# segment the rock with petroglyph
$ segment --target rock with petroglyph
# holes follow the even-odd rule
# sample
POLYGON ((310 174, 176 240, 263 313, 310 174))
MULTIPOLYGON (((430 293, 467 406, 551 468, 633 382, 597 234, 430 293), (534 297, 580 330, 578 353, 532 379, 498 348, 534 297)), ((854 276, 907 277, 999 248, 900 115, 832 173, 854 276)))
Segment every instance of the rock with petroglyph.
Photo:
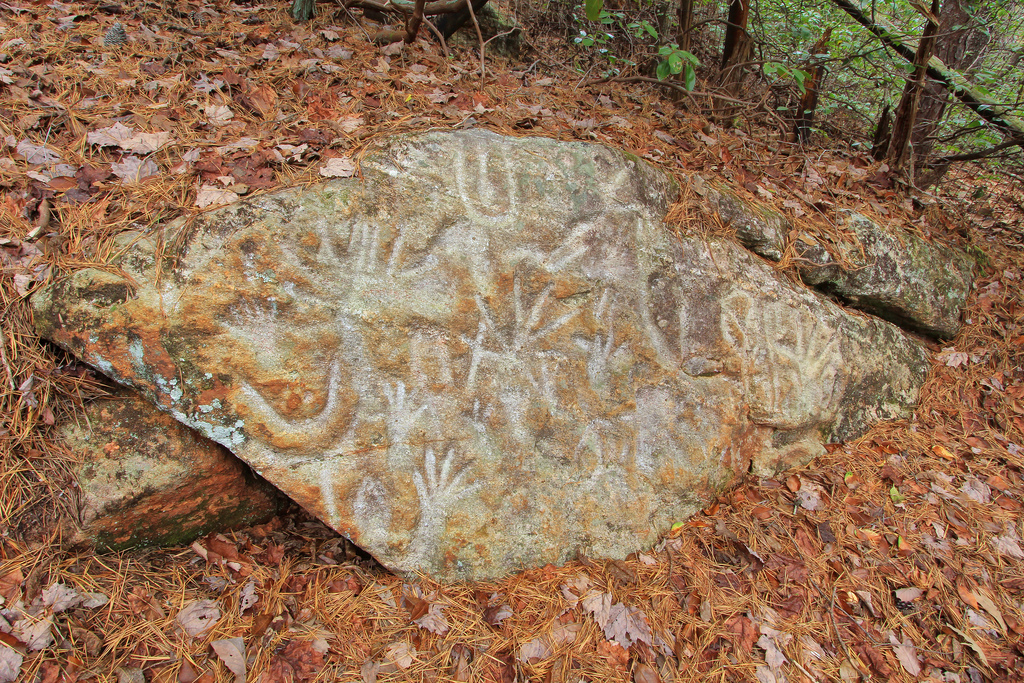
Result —
POLYGON ((661 222, 679 190, 671 179, 639 159, 602 146, 465 131, 403 137, 362 161, 361 177, 262 196, 135 239, 119 262, 128 278, 110 271, 84 270, 34 297, 39 330, 118 381, 133 386, 164 410, 232 450, 283 491, 395 570, 424 572, 441 579, 486 578, 579 555, 619 558, 644 547, 747 472, 772 473, 807 462, 831 442, 856 436, 875 421, 908 415, 927 366, 923 350, 889 322, 851 314, 780 275, 735 244, 675 237, 661 222))

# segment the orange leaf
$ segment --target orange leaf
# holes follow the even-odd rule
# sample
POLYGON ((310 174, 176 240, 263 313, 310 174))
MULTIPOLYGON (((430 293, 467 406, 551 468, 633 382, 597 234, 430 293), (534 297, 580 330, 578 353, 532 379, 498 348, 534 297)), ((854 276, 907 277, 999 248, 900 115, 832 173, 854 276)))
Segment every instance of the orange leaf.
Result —
POLYGON ((966 585, 962 583, 958 583, 957 590, 960 597, 964 602, 976 610, 980 609, 977 599, 972 592, 968 589, 966 585))

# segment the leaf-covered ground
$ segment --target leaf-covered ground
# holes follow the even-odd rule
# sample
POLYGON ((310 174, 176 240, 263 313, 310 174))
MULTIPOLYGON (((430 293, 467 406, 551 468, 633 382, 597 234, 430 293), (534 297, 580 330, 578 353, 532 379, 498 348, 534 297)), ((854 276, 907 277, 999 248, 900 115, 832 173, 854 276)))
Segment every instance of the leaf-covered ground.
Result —
MULTIPOLYGON (((0 351, 0 681, 431 681, 849 681, 867 680, 1010 681, 1024 678, 1024 555, 1023 542, 1024 342, 1019 214, 1021 192, 963 170, 937 196, 908 190, 884 167, 845 146, 796 148, 787 143, 776 118, 741 109, 728 129, 701 115, 711 104, 705 97, 672 98, 645 85, 591 84, 570 69, 559 38, 529 31, 521 62, 486 56, 483 78, 478 48, 453 48, 449 59, 426 37, 411 45, 376 46, 368 40, 380 26, 330 5, 310 24, 294 24, 284 3, 37 3, 17 0, 0 5, 0 288, 3 336, 0 351), (829 238, 834 209, 848 206, 931 238, 957 241, 979 259, 979 275, 961 335, 940 347, 915 419, 882 426, 783 480, 749 480, 645 552, 620 563, 581 558, 567 566, 530 570, 496 583, 443 586, 390 576, 321 524, 295 509, 265 525, 203 539, 191 547, 99 555, 62 546, 59 521, 75 514, 73 455, 52 435, 53 424, 77 418, 82 400, 103 392, 92 372, 34 336, 26 295, 55 278, 110 258, 113 235, 276 188, 358 173, 360 156, 387 136, 409 131, 475 126, 507 133, 605 142, 631 150, 668 170, 726 179, 751 200, 776 206, 802 231, 829 238)), ((707 235, 727 232, 699 209, 699 186, 690 185, 668 228, 707 235)))

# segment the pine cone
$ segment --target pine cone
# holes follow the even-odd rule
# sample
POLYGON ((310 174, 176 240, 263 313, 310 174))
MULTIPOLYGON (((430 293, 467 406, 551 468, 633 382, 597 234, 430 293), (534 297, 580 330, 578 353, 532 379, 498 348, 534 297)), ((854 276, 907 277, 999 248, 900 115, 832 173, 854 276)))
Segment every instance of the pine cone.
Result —
POLYGON ((112 25, 106 33, 104 37, 104 45, 109 47, 122 45, 126 43, 128 39, 128 37, 122 24, 118 22, 112 25))

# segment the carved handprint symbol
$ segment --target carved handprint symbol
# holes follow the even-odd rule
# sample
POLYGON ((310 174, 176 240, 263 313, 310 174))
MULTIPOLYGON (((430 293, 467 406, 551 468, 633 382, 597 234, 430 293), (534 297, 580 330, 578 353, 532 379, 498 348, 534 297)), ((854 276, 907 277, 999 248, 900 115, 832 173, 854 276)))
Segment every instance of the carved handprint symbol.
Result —
POLYGON ((419 519, 408 553, 407 561, 414 558, 421 561, 427 558, 437 548, 451 508, 456 503, 480 488, 481 484, 477 483, 462 486, 468 467, 455 470, 455 448, 449 449, 440 465, 437 464, 433 448, 427 447, 424 453, 423 471, 414 471, 413 478, 420 504, 419 519))
POLYGON ((809 315, 786 306, 767 302, 755 303, 747 294, 735 293, 723 302, 722 334, 724 339, 747 357, 748 365, 745 372, 756 418, 778 427, 793 428, 818 420, 832 410, 840 391, 842 357, 839 340, 829 326, 809 315))
POLYGON ((407 393, 405 383, 401 380, 393 387, 389 384, 385 384, 383 389, 389 405, 385 420, 390 443, 394 445, 406 442, 408 436, 419 417, 427 408, 427 404, 417 405, 414 400, 415 390, 407 393))

